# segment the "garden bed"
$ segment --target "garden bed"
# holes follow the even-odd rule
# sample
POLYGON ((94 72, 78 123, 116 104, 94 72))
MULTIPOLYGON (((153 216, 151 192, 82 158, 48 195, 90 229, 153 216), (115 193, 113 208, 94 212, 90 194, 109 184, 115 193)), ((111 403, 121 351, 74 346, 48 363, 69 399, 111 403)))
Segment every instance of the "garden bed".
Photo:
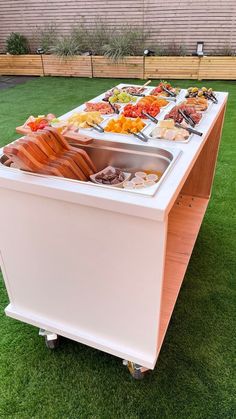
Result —
POLYGON ((55 55, 6 55, 2 54, 0 57, 0 75, 13 75, 60 76, 112 78, 163 79, 211 79, 236 80, 236 57, 182 57, 178 56, 174 57, 169 57, 159 56, 151 57, 135 56, 125 57, 117 62, 103 56, 77 56, 61 58, 55 55))
POLYGON ((137 78, 144 79, 144 57, 140 56, 127 57, 117 62, 115 62, 108 58, 103 56, 92 56, 93 77, 119 78, 137 78))
POLYGON ((85 77, 92 77, 92 67, 91 56, 84 56, 62 57, 63 58, 53 55, 42 55, 43 71, 45 76, 62 76, 85 77))
POLYGON ((29 55, 31 54, 23 55, 11 55, 7 54, 5 55, 0 55, 0 75, 31 75, 40 76, 44 75, 43 71, 42 60, 40 55, 29 55))
POLYGON ((188 79, 198 79, 199 65, 201 59, 197 57, 169 57, 162 56, 164 57, 145 57, 144 76, 145 79, 188 79))

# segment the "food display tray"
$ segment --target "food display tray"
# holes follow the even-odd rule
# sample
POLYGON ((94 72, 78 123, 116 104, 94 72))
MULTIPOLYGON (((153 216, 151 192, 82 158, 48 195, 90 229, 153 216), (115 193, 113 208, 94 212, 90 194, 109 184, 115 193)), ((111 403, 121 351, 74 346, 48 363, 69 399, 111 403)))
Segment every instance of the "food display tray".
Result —
MULTIPOLYGON (((63 133, 63 135, 67 141, 71 144, 73 143, 84 144, 88 144, 92 142, 93 140, 94 139, 90 137, 82 134, 78 132, 78 133, 68 130, 64 135, 63 133)), ((32 134, 32 131, 28 128, 23 127, 25 126, 20 126, 15 128, 17 133, 25 135, 32 134)))
MULTIPOLYGON (((132 136, 132 134, 118 133, 111 131, 104 131, 103 135, 104 134, 110 134, 118 136, 122 135, 120 136, 124 137, 126 136, 128 137, 132 136)), ((146 120, 142 119, 142 120, 145 124, 145 125, 141 131, 138 132, 143 132, 150 127, 151 123, 149 120, 146 120)), ((106 120, 105 122, 105 120, 100 124, 104 129, 105 127, 107 122, 110 122, 106 120)), ((113 117, 114 119, 118 119, 119 118, 113 117)), ((116 115, 118 117, 122 115, 116 115)), ((133 118, 128 118, 131 119, 135 119, 133 118)))

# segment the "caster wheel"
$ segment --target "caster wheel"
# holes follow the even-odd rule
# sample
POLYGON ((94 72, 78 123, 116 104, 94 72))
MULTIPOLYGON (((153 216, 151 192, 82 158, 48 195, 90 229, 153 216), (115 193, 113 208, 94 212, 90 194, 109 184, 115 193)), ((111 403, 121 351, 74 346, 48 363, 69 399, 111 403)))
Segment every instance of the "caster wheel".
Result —
POLYGON ((130 373, 133 378, 137 380, 142 380, 145 376, 148 370, 147 368, 143 367, 140 365, 130 361, 123 361, 123 364, 127 366, 130 373))
POLYGON ((48 340, 47 336, 45 336, 45 343, 46 347, 52 350, 57 348, 59 344, 59 340, 58 338, 56 339, 48 340))
POLYGON ((39 331, 39 335, 44 337, 45 341, 45 343, 46 347, 50 349, 54 349, 58 347, 59 343, 58 335, 55 333, 48 331, 44 329, 40 329, 39 331))

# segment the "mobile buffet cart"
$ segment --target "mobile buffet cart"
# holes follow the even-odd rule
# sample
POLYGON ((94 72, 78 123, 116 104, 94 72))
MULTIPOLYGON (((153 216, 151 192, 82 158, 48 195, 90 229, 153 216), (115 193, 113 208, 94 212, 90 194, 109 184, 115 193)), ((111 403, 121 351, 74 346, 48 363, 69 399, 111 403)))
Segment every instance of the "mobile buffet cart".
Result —
MULTIPOLYGON (((203 133, 202 138, 195 135, 185 144, 151 139, 145 144, 132 136, 107 133, 101 134, 92 131, 94 142, 82 147, 95 158, 96 164, 109 163, 122 167, 122 162, 142 166, 142 162, 162 168, 164 174, 158 187, 152 187, 151 192, 130 191, 83 182, 29 173, 0 164, 0 217, 2 221, 0 235, 0 263, 10 302, 5 311, 8 316, 41 328, 49 346, 53 347, 58 334, 125 359, 132 374, 139 378, 146 369, 154 369, 199 230, 209 201, 226 105, 227 93, 217 92, 218 103, 211 106, 200 123, 199 128, 203 133)), ((182 89, 177 101, 183 100, 186 92, 182 89)), ((83 104, 63 117, 83 109, 83 104)), ((93 100, 100 101, 103 94, 93 100)))

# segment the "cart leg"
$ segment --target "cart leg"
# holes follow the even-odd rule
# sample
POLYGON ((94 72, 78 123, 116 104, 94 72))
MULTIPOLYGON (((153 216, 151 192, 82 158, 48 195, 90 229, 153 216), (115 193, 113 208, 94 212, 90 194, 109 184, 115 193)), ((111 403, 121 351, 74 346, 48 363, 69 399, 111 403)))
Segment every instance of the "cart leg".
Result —
POLYGON ((47 348, 51 349, 55 349, 58 346, 59 342, 58 335, 52 332, 42 329, 39 330, 39 335, 42 336, 44 336, 45 340, 45 344, 47 348))
POLYGON ((143 379, 145 375, 148 371, 151 371, 147 368, 143 367, 140 365, 130 361, 124 360, 123 361, 123 365, 127 366, 128 369, 130 373, 134 379, 139 380, 143 379))

